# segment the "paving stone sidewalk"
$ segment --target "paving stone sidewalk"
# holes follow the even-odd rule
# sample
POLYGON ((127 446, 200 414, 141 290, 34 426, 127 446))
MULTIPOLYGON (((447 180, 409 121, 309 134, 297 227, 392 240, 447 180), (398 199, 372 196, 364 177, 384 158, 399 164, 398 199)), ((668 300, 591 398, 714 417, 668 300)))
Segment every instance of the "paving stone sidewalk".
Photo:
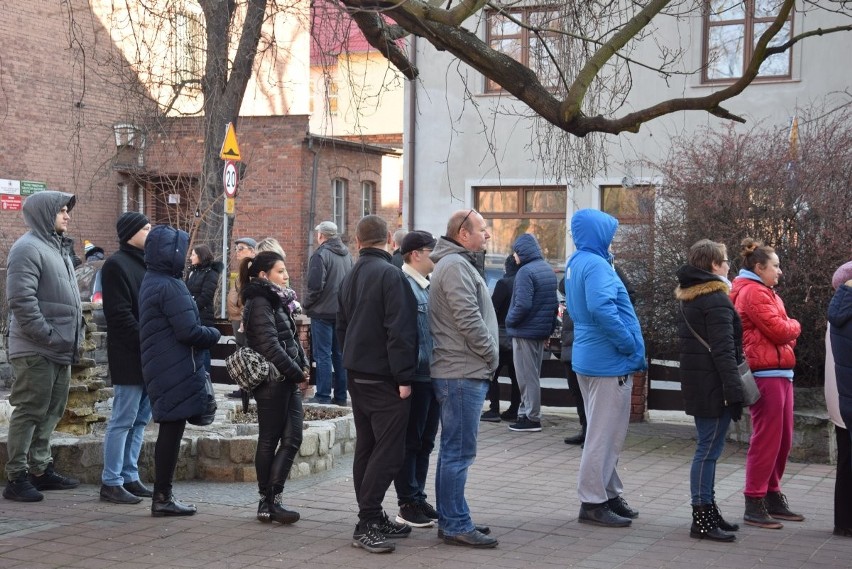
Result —
MULTIPOLYGON (((807 517, 804 523, 787 522, 782 530, 766 530, 744 526, 734 544, 720 544, 688 538, 691 516, 688 478, 693 447, 692 428, 689 424, 653 423, 632 425, 619 467, 628 500, 641 514, 630 529, 599 528, 577 523, 576 476, 581 449, 563 444, 562 438, 577 431, 576 418, 545 414, 542 433, 511 433, 506 423, 482 424, 478 457, 470 473, 466 493, 477 523, 489 525, 501 544, 494 550, 473 550, 441 544, 434 529, 415 529, 410 538, 399 540, 396 553, 376 556, 350 546, 357 513, 351 479, 351 457, 344 457, 331 472, 288 483, 284 503, 302 512, 302 520, 291 526, 261 524, 255 520, 256 488, 250 483, 177 482, 174 489, 179 499, 198 504, 199 514, 189 518, 151 518, 147 500, 140 505, 124 506, 99 502, 97 485, 85 485, 73 491, 47 493, 43 503, 22 504, 0 499, 0 568, 107 568, 138 569, 203 567, 209 569, 303 567, 312 569, 405 568, 589 568, 797 568, 820 569, 852 567, 852 539, 832 536, 834 466, 790 463, 783 485, 792 507, 807 517)), ((742 522, 745 447, 729 444, 717 470, 717 500, 728 520, 742 522)), ((384 505, 390 514, 397 513, 393 489, 384 505)))

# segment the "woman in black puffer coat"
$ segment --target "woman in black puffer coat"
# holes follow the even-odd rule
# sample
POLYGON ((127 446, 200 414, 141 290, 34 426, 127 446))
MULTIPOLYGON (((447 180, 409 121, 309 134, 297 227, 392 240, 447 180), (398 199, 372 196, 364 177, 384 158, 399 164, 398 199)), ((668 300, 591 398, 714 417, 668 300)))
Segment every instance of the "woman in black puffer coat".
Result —
POLYGON ((152 407, 153 419, 160 425, 154 453, 155 477, 152 516, 170 516, 193 515, 197 509, 192 505, 185 505, 175 499, 172 493, 172 483, 186 420, 210 413, 210 399, 207 374, 203 366, 202 352, 218 342, 220 334, 217 329, 202 325, 197 308, 182 279, 183 270, 189 243, 189 234, 168 226, 158 225, 151 230, 145 243, 144 256, 147 269, 139 290, 140 338, 143 377, 152 407))
POLYGON ((716 506, 714 492, 716 462, 724 447, 726 434, 731 421, 737 421, 741 418, 743 397, 738 365, 743 360, 742 337, 742 323, 728 295, 730 284, 727 278, 729 267, 725 245, 705 239, 697 242, 690 249, 687 263, 676 272, 679 284, 675 292, 684 320, 679 325, 680 348, 680 373, 686 413, 694 417, 697 436, 697 445, 690 474, 693 514, 690 536, 721 541, 735 541, 735 535, 727 532, 738 530, 738 526, 725 522, 716 506), (690 327, 710 346, 710 350, 691 332, 690 327))
POLYGON ((302 441, 303 408, 300 387, 304 387, 309 377, 309 365, 296 333, 296 327, 290 311, 290 305, 296 294, 285 286, 286 272, 283 258, 277 252, 263 251, 252 259, 243 259, 239 274, 239 289, 244 306, 242 320, 246 338, 246 345, 266 358, 274 367, 270 378, 252 391, 257 404, 259 431, 255 462, 259 490, 261 497, 256 518, 263 522, 292 523, 298 521, 300 513, 283 508, 281 497, 284 485, 302 441))
MULTIPOLYGON (((187 287, 198 309, 202 324, 206 326, 215 326, 214 305, 215 295, 224 266, 221 262, 215 261, 209 246, 201 244, 193 248, 190 258, 191 265, 189 274, 186 280, 187 287)), ((211 352, 207 350, 203 353, 205 369, 209 374, 211 370, 211 352)))

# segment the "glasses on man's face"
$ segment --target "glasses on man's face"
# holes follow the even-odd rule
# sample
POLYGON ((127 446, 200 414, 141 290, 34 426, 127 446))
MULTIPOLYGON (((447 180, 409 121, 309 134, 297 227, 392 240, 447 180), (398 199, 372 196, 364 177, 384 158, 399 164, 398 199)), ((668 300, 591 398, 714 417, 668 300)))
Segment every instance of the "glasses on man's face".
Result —
POLYGON ((239 245, 234 249, 238 252, 241 252, 247 250, 251 250, 251 247, 250 247, 243 245, 239 245))
POLYGON ((472 213, 476 213, 474 209, 470 209, 470 210, 465 217, 464 217, 459 225, 458 229, 456 233, 457 235, 461 231, 465 223, 468 219, 472 213))

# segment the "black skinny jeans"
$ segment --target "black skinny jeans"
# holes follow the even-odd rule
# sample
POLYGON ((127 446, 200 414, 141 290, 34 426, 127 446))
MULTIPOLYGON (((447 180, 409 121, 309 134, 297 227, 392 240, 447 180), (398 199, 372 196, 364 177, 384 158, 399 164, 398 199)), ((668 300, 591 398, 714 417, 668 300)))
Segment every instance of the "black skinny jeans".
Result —
POLYGON ((505 366, 507 375, 511 381, 510 410, 517 411, 520 404, 520 392, 514 363, 512 350, 499 349, 499 357, 498 364, 491 382, 489 386, 488 394, 490 403, 489 410, 500 413, 500 387, 499 382, 500 372, 505 366))
POLYGON ((154 459, 155 467, 155 474, 154 493, 170 496, 172 492, 172 484, 179 455, 180 447, 186 424, 186 420, 159 422, 158 436, 155 445, 154 459))
POLYGON ((257 406, 259 428, 258 441, 255 459, 258 486, 261 493, 265 493, 271 490, 273 494, 280 494, 302 443, 303 419, 302 398, 297 385, 289 381, 283 382, 268 380, 257 387, 253 393, 257 406))

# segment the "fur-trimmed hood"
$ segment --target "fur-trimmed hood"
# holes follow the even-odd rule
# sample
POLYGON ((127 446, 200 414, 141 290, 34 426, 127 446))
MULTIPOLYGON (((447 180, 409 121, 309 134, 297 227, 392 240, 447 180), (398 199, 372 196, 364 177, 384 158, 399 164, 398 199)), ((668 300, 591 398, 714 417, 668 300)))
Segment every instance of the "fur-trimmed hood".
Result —
POLYGON ((730 286, 717 275, 690 265, 684 265, 677 271, 677 276, 679 284, 676 288, 674 292, 676 299, 680 301, 691 301, 703 295, 721 292, 727 295, 730 291, 730 286))

